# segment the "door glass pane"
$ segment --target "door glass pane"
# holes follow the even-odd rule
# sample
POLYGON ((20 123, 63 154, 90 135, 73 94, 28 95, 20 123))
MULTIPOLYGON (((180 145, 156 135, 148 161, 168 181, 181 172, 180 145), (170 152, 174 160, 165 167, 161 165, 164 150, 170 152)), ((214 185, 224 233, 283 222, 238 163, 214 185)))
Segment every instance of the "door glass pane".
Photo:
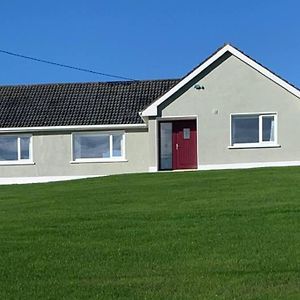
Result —
POLYGON ((75 135, 74 140, 74 157, 75 159, 80 158, 109 158, 110 156, 109 137, 109 135, 75 135))
POLYGON ((21 159, 29 159, 30 157, 30 150, 29 152, 30 144, 30 137, 20 137, 21 156, 21 159))
POLYGON ((263 129, 263 141, 274 141, 274 116, 264 116, 262 117, 263 129))
POLYGON ((0 137, 0 161, 11 160, 18 160, 18 154, 17 137, 9 136, 7 137, 0 137))
POLYGON ((160 169, 172 169, 172 123, 160 123, 160 169))
POLYGON ((254 115, 252 116, 233 116, 232 119, 232 144, 241 143, 258 143, 259 141, 259 117, 258 115, 254 115))
POLYGON ((186 139, 190 139, 190 128, 183 128, 183 138, 186 139))
POLYGON ((117 134, 119 135, 113 135, 113 157, 121 157, 122 155, 122 139, 123 135, 121 134, 117 134))

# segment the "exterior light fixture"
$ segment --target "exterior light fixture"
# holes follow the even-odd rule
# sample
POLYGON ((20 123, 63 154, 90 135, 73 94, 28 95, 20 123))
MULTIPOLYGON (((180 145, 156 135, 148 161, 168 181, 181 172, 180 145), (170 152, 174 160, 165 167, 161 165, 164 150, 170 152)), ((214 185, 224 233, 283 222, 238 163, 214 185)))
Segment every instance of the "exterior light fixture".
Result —
POLYGON ((202 86, 199 84, 195 84, 194 87, 195 89, 200 90, 204 90, 204 86, 202 86))

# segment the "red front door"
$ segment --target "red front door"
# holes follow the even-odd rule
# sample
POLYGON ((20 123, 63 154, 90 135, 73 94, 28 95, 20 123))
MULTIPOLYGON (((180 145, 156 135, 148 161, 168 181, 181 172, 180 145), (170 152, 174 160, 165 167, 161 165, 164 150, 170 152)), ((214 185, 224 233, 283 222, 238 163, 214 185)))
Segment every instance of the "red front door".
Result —
POLYGON ((197 168, 197 142, 196 121, 194 120, 186 120, 182 121, 174 121, 172 125, 172 147, 173 151, 172 163, 173 169, 190 169, 197 168))
POLYGON ((160 170, 181 169, 190 169, 197 168, 197 141, 196 120, 183 120, 181 121, 168 121, 160 123, 160 144, 159 146, 160 162, 159 166, 160 170))

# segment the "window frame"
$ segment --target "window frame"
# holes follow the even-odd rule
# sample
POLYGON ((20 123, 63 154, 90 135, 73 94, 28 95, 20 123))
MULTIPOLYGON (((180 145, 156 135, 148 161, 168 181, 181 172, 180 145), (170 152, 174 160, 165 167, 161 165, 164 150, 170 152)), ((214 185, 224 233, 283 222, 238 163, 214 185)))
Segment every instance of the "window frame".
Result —
POLYGON ((71 137, 71 159, 70 163, 85 163, 104 162, 117 162, 128 161, 126 160, 125 151, 125 131, 87 131, 83 132, 72 132, 71 137), (75 136, 81 136, 83 135, 90 136, 92 135, 97 136, 104 135, 109 136, 110 157, 104 158, 75 158, 74 147, 75 136), (113 135, 115 135, 118 134, 122 135, 121 150, 121 156, 112 156, 113 150, 113 135))
POLYGON ((262 148, 281 147, 278 143, 278 113, 274 112, 250 112, 248 113, 231 113, 230 116, 230 144, 229 149, 240 148, 262 148), (233 143, 233 138, 232 134, 233 126, 233 118, 237 116, 245 117, 250 116, 258 116, 259 120, 259 142, 251 143, 233 143), (274 117, 274 141, 263 141, 263 118, 266 117, 274 117))
POLYGON ((16 137, 17 139, 17 157, 19 157, 15 160, 0 160, 0 165, 19 165, 34 164, 33 159, 33 135, 31 134, 27 134, 23 133, 25 134, 0 134, 0 138, 3 137, 16 137), (21 138, 23 138, 25 137, 29 138, 29 158, 27 159, 21 159, 21 138))

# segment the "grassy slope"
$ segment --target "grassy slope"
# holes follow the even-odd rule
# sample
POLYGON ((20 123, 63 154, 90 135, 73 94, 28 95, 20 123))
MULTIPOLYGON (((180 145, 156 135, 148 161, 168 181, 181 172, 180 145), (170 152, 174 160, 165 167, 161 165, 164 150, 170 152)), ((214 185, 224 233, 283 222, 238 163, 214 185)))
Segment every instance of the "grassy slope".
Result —
POLYGON ((222 171, 127 175, 60 183, 18 186, 0 186, 0 299, 91 299, 95 298, 164 299, 174 298, 227 299, 300 299, 300 168, 279 168, 236 171, 222 171))

